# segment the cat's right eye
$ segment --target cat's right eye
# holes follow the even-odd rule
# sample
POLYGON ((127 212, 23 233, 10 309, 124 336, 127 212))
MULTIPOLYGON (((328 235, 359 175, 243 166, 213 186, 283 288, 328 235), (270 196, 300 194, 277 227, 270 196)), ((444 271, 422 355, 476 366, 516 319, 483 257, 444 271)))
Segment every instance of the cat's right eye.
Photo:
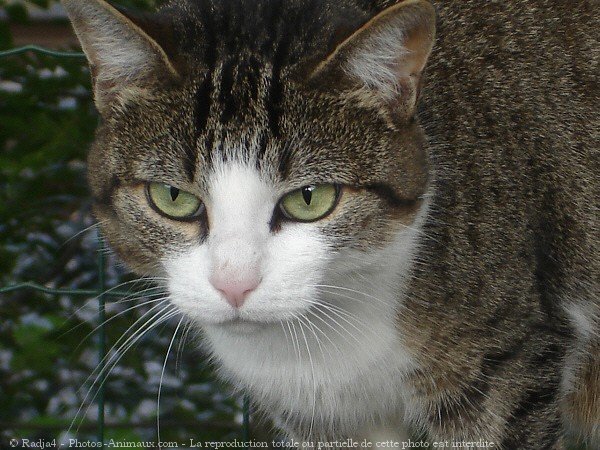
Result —
POLYGON ((160 183, 148 183, 146 190, 149 203, 157 212, 173 220, 185 221, 192 220, 200 216, 203 205, 202 201, 194 195, 169 185, 160 183))

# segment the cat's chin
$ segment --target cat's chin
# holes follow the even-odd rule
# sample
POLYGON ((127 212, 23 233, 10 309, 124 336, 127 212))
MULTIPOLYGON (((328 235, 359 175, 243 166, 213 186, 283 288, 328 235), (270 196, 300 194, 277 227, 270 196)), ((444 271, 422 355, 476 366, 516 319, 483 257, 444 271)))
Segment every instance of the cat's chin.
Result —
POLYGON ((253 334, 270 328, 278 324, 279 322, 260 321, 241 319, 243 318, 237 318, 216 323, 205 323, 201 326, 222 332, 236 334, 253 334))
POLYGON ((240 319, 235 319, 237 320, 227 321, 220 325, 224 330, 229 331, 234 333, 245 334, 252 334, 263 330, 266 328, 273 326, 273 324, 268 322, 263 322, 251 321, 240 319))

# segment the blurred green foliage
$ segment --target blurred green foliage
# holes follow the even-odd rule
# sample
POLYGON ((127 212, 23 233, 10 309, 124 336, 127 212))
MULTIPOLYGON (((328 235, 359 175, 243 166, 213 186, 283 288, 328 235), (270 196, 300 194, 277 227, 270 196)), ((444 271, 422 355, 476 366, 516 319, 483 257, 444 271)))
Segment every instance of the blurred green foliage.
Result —
MULTIPOLYGON (((98 238, 86 184, 85 159, 98 119, 92 100, 89 71, 84 60, 29 54, 0 58, 0 287, 29 280, 50 287, 64 287, 72 289, 95 289, 98 284, 97 252, 98 238)), ((85 400, 92 381, 101 380, 92 372, 98 367, 97 332, 97 300, 78 296, 50 296, 31 291, 19 291, 0 295, 0 448, 10 438, 46 439, 76 437, 81 440, 96 439, 96 408, 94 404, 86 411, 94 392, 85 400), (83 424, 77 433, 77 425, 67 434, 70 422, 77 417, 83 424)), ((213 373, 190 340, 181 352, 177 340, 166 366, 160 409, 162 419, 161 438, 187 443, 190 437, 199 440, 219 440, 240 437, 240 400, 214 381, 213 373)), ((157 392, 165 353, 173 333, 172 323, 144 336, 112 371, 106 383, 107 438, 134 440, 156 439, 157 392)), ((153 306, 142 304, 154 298, 146 293, 123 301, 116 298, 107 304, 107 330, 109 347, 124 335, 131 336, 130 326, 153 306)), ((29 22, 27 9, 21 4, 0 0, 0 7, 8 16, 8 22, 0 22, 0 51, 14 47, 8 24, 29 22)), ((148 285, 133 282, 112 255, 108 255, 107 278, 110 287, 125 282, 121 289, 134 293, 148 285)), ((119 2, 134 7, 151 7, 154 1, 133 0, 119 2)), ((27 2, 45 8, 54 3, 46 0, 27 2)))

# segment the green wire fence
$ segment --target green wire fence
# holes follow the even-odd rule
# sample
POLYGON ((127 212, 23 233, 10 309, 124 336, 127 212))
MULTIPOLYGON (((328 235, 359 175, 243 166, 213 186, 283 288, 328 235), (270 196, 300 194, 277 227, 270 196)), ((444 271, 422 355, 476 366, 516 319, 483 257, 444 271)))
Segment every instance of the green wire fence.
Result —
MULTIPOLYGON (((107 349, 106 326, 106 299, 110 297, 119 298, 126 298, 130 293, 117 290, 107 289, 106 282, 106 264, 103 240, 99 238, 97 252, 97 267, 97 290, 50 288, 31 282, 0 287, 0 294, 4 294, 19 291, 29 290, 57 296, 62 295, 85 297, 95 297, 98 301, 98 356, 101 367, 97 368, 103 373, 107 349)), ((69 52, 57 51, 34 45, 28 45, 8 50, 0 51, 0 58, 23 55, 29 53, 34 53, 59 58, 72 58, 84 60, 86 55, 81 52, 69 52)), ((98 400, 98 442, 104 446, 105 440, 105 390, 104 383, 102 383, 97 394, 98 400)), ((242 436, 244 442, 250 442, 250 402, 248 397, 243 398, 243 413, 242 436)))

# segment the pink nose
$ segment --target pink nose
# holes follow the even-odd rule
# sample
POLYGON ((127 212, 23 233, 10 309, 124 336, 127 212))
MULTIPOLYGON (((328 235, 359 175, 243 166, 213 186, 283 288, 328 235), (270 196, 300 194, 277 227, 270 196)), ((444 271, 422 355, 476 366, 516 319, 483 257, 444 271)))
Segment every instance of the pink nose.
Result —
POLYGON ((248 295, 258 287, 261 281, 259 273, 246 274, 238 277, 227 276, 225 273, 214 273, 210 278, 210 282, 217 290, 221 292, 229 304, 235 308, 241 308, 243 305, 248 295))

